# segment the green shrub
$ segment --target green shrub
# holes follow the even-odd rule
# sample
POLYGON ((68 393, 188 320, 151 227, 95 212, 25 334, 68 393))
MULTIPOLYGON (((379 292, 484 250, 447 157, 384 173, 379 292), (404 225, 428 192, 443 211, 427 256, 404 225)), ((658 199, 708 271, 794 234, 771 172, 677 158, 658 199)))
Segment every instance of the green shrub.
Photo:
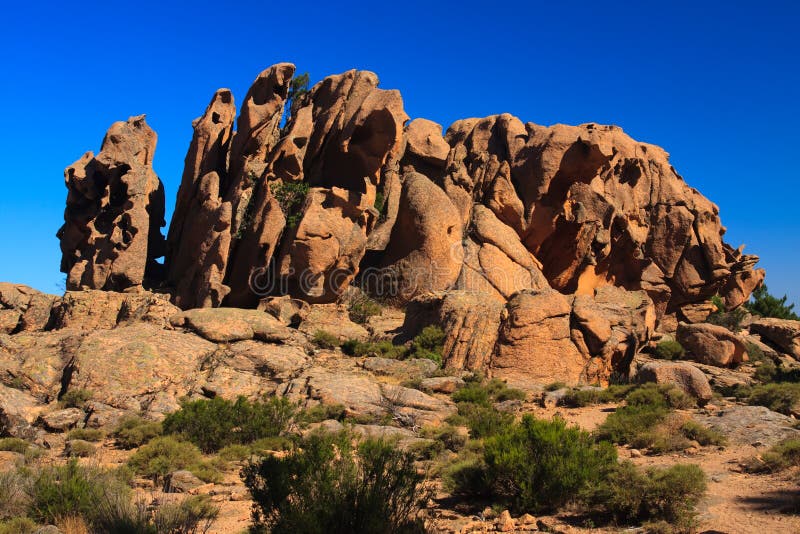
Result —
POLYGON ((584 488, 601 480, 616 466, 616 452, 613 446, 607 443, 595 443, 590 434, 575 427, 568 427, 565 421, 559 418, 549 421, 539 420, 528 414, 524 416, 521 422, 509 427, 505 432, 486 439, 484 454, 486 487, 504 504, 509 505, 520 511, 542 512, 552 510, 569 502, 584 488))
POLYGON ((24 476, 24 471, 12 470, 0 472, 0 520, 6 520, 25 515, 30 504, 30 489, 31 481, 29 477, 24 476))
POLYGON ((286 224, 287 228, 294 228, 299 222, 301 215, 297 211, 302 204, 309 190, 309 184, 305 182, 288 182, 274 182, 270 184, 271 193, 277 201, 286 219, 286 224))
POLYGON ((435 427, 426 427, 421 430, 420 435, 427 438, 433 439, 442 443, 445 448, 454 452, 458 452, 463 449, 467 441, 467 436, 461 433, 457 427, 448 424, 435 427))
POLYGON ((686 438, 697 442, 703 446, 713 445, 720 446, 725 445, 727 441, 724 435, 717 431, 703 425, 692 420, 688 420, 681 426, 680 431, 686 438))
POLYGON ((291 438, 283 436, 275 436, 273 437, 267 437, 257 440, 250 444, 251 451, 256 454, 272 451, 283 451, 293 449, 294 443, 291 438))
POLYGON ((452 400, 457 403, 467 402, 484 405, 488 405, 494 402, 502 402, 508 400, 524 400, 526 396, 525 392, 517 389, 509 388, 505 382, 497 378, 487 381, 480 378, 477 380, 467 381, 464 386, 455 391, 451 396, 452 400))
POLYGON ((442 356, 445 333, 441 328, 435 325, 426 326, 412 341, 410 353, 413 357, 429 359, 436 362, 441 366, 442 362, 442 356))
POLYGON ((442 475, 443 484, 445 489, 455 495, 470 497, 479 497, 483 496, 487 493, 486 472, 486 466, 483 457, 483 451, 475 452, 460 454, 457 460, 446 466, 442 475))
POLYGON ((157 482, 170 473, 177 470, 189 470, 204 481, 214 481, 220 476, 207 464, 203 463, 199 449, 191 443, 180 441, 171 436, 163 436, 155 438, 137 450, 128 461, 128 466, 132 468, 135 473, 152 479, 157 482))
POLYGON ((384 442, 367 440, 354 449, 347 433, 335 434, 314 434, 307 439, 301 448, 282 458, 269 456, 247 466, 242 471, 243 478, 255 501, 253 517, 256 528, 266 529, 274 534, 303 532, 309 534, 365 532, 421 533, 426 531, 418 515, 426 493, 419 488, 423 478, 416 470, 412 456, 384 442))
POLYGON ((251 456, 252 450, 249 445, 237 444, 233 444, 223 447, 218 454, 221 459, 228 462, 245 460, 251 456))
POLYGON ((694 508, 706 492, 706 480, 703 471, 696 465, 679 464, 663 469, 652 468, 642 471, 629 462, 624 462, 610 472, 606 479, 584 491, 582 498, 586 503, 608 514, 618 523, 639 523, 645 521, 665 521, 671 524, 686 527, 691 526, 695 514, 694 508))
POLYGON ((596 404, 616 402, 623 400, 636 386, 630 385, 612 385, 605 389, 591 388, 580 389, 576 388, 567 391, 560 400, 560 404, 569 407, 582 407, 596 404))
POLYGON ((712 303, 716 306, 717 310, 708 316, 707 323, 725 327, 735 333, 738 333, 741 329, 741 323, 747 315, 747 309, 743 306, 726 312, 724 302, 718 295, 711 298, 712 303))
POLYGON ((39 527, 34 521, 26 517, 15 517, 4 521, 0 521, 0 534, 33 534, 39 527))
POLYGON ((558 381, 550 383, 544 386, 544 391, 549 392, 556 391, 560 389, 563 389, 568 387, 566 383, 562 381, 558 381))
POLYGON ((66 449, 69 457, 89 457, 94 455, 96 448, 92 443, 82 440, 76 439, 67 441, 66 449))
POLYGON ((745 462, 745 470, 749 472, 759 473, 768 472, 776 472, 791 467, 800 465, 800 439, 796 438, 790 438, 776 444, 758 458, 752 458, 745 462))
POLYGON ((67 440, 81 440, 95 442, 101 441, 105 436, 104 432, 98 429, 86 428, 77 428, 70 431, 67 435, 67 440))
POLYGON ((346 408, 340 404, 327 404, 322 403, 305 409, 298 413, 297 420, 302 423, 318 423, 327 420, 332 419, 340 421, 344 419, 346 412, 346 408))
POLYGON ((156 437, 162 434, 162 427, 161 423, 146 420, 138 416, 130 415, 122 418, 114 430, 111 435, 115 438, 117 445, 125 449, 132 449, 141 446, 156 437))
POLYGON ((747 404, 765 406, 771 410, 785 414, 790 414, 795 408, 800 400, 800 383, 779 382, 781 383, 771 383, 753 386, 746 400, 747 404))
POLYGON ((110 473, 99 469, 79 465, 75 459, 71 459, 66 464, 46 467, 33 474, 30 492, 31 500, 28 515, 39 522, 52 525, 57 519, 69 516, 78 516, 91 524, 98 515, 98 503, 115 495, 129 496, 129 488, 121 481, 110 473))
POLYGON ((314 344, 320 348, 332 350, 339 346, 340 342, 338 338, 334 335, 326 331, 322 330, 317 330, 314 334, 311 340, 313 344, 314 344))
POLYGON ((464 425, 468 427, 470 436, 474 439, 490 437, 503 431, 514 422, 514 416, 509 413, 501 412, 491 405, 467 402, 462 402, 457 405, 458 411, 458 415, 463 418, 464 425))
POLYGON ((655 349, 654 356, 659 359, 674 360, 683 358, 685 355, 685 349, 680 343, 674 340, 665 340, 658 343, 655 349))
POLYGON ((768 293, 767 285, 763 284, 751 294, 752 300, 745 305, 751 313, 764 317, 772 317, 781 319, 800 320, 800 318, 794 311, 794 304, 786 305, 787 297, 785 294, 782 298, 775 297, 768 293))
POLYGON ((274 397, 264 402, 251 402, 241 395, 235 402, 219 397, 183 402, 179 410, 167 415, 163 422, 164 432, 168 434, 178 434, 196 445, 204 452, 208 453, 217 451, 227 445, 236 443, 245 444, 264 437, 278 436, 286 431, 296 411, 296 407, 285 398, 274 397))
POLYGON ((107 499, 100 503, 98 517, 94 522, 95 530, 101 532, 135 534, 159 534, 163 533, 180 534, 190 534, 207 532, 218 513, 218 509, 211 504, 207 496, 191 496, 179 502, 168 502, 151 511, 144 500, 133 502, 129 499, 107 499))
POLYGON ((608 416, 595 432, 596 439, 603 441, 609 441, 619 444, 628 444, 641 441, 641 436, 648 433, 658 424, 664 421, 669 411, 665 405, 641 404, 630 404, 620 407, 608 416))
POLYGON ((93 394, 90 390, 80 389, 69 390, 62 395, 59 399, 59 405, 64 408, 84 408, 87 402, 92 398, 93 394))
POLYGON ((6 451, 15 452, 20 454, 24 454, 32 445, 27 441, 19 438, 11 437, 5 438, 0 438, 0 451, 6 451))
POLYGON ((407 355, 408 350, 405 346, 392 344, 390 340, 385 340, 374 342, 364 342, 353 339, 349 339, 341 344, 342 352, 350 356, 365 357, 374 357, 376 356, 395 359, 402 359, 407 355))
POLYGON ((382 306, 377 302, 366 295, 360 294, 350 300, 348 307, 349 316, 351 320, 359 324, 365 324, 370 317, 381 315, 382 310, 382 306))

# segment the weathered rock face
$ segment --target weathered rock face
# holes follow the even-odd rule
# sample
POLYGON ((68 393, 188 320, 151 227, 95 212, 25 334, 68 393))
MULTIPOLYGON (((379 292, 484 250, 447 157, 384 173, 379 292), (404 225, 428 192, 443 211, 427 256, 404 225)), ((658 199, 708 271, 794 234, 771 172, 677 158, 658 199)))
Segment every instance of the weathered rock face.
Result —
POLYGON ((703 372, 690 364, 681 362, 650 362, 642 366, 636 374, 636 378, 639 383, 653 382, 659 384, 672 384, 698 400, 700 404, 704 404, 711 400, 713 392, 708 380, 703 372))
POLYGON ((677 340, 697 362, 724 367, 736 365, 748 360, 747 348, 744 340, 724 327, 710 324, 701 323, 692 325, 680 323, 677 330, 677 340))
POLYGON ((759 335, 764 339, 770 342, 789 354, 795 359, 800 360, 800 321, 787 320, 772 318, 764 318, 754 321, 749 327, 751 332, 759 335))
MULTIPOLYGON (((245 97, 237 120, 233 95, 226 88, 217 91, 195 127, 168 239, 166 280, 180 308, 229 306, 256 307, 262 296, 286 294, 312 302, 334 302, 366 267, 381 267, 401 302, 426 292, 456 289, 478 292, 505 304, 518 291, 555 289, 564 294, 591 295, 603 285, 645 291, 655 305, 657 319, 666 313, 694 321, 702 318, 704 300, 720 293, 729 309, 740 305, 763 279, 764 271, 753 269, 757 259, 725 244, 717 207, 687 185, 669 164, 667 153, 655 146, 636 142, 615 126, 537 126, 507 114, 454 122, 443 137, 440 125, 424 119, 408 120, 399 91, 379 89, 375 73, 354 70, 325 78, 307 92, 294 94, 287 122, 281 127, 295 66, 283 62, 261 72, 245 97)), ((150 167, 156 137, 140 117, 113 126, 97 159, 88 154, 66 171, 70 193, 65 226, 60 233, 70 288, 123 289, 157 275, 153 259, 161 253, 159 185, 150 167)), ((387 290, 386 281, 371 288, 387 290)))
POLYGON ((157 135, 146 123, 143 115, 112 124, 104 139, 100 153, 87 152, 83 157, 65 170, 65 182, 69 192, 64 217, 65 223, 57 234, 61 242, 62 257, 61 271, 68 274, 67 289, 94 289, 121 290, 142 284, 149 278, 158 279, 162 276, 156 259, 164 255, 164 243, 160 228, 164 225, 164 193, 162 184, 152 169, 152 163, 157 135))
POLYGON ((44 329, 50 321, 51 309, 61 300, 56 296, 43 293, 24 285, 0 282, 0 333, 8 334, 23 331, 35 331, 44 329))

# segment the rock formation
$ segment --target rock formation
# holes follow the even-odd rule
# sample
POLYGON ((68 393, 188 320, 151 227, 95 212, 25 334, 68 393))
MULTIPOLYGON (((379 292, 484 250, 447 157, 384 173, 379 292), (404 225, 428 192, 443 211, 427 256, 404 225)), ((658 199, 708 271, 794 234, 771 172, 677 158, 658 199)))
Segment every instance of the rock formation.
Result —
POLYGON ((144 284, 148 280, 158 280, 162 275, 156 259, 164 255, 164 244, 160 229, 164 224, 164 191, 161 182, 152 169, 152 164, 156 142, 156 134, 146 123, 144 115, 111 125, 96 156, 90 151, 65 170, 65 182, 69 192, 64 216, 65 222, 57 235, 61 242, 62 258, 61 269, 67 276, 67 289, 102 289, 119 291, 144 284))
MULTIPOLYGON (((165 273, 155 261, 165 250, 159 229, 163 222, 163 190, 151 167, 156 136, 140 116, 112 126, 97 157, 88 153, 65 171, 69 196, 60 237, 68 288, 122 290, 144 284, 161 285, 179 308, 224 307, 256 308, 263 297, 284 295, 311 303, 334 303, 353 283, 404 304, 421 297, 421 306, 455 329, 448 333, 446 359, 455 367, 509 369, 563 375, 573 381, 605 380, 622 369, 662 319, 666 325, 708 314, 707 298, 718 293, 730 310, 744 303, 765 273, 753 267, 758 259, 724 243, 718 208, 682 180, 661 148, 633 140, 617 127, 592 124, 539 126, 506 114, 456 121, 443 136, 441 126, 423 118, 408 122, 399 91, 379 89, 375 73, 354 70, 325 78, 306 92, 292 87, 295 66, 283 62, 261 72, 245 96, 238 115, 231 91, 220 88, 196 122, 167 239, 165 273)), ((10 323, 16 312, 3 314, 10 323)))

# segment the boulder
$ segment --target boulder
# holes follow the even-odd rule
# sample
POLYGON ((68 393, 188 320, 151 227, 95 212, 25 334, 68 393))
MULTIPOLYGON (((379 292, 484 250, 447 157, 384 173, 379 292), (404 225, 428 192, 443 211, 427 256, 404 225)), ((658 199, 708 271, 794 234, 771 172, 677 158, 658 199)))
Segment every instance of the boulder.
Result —
POLYGON ((693 324, 679 323, 677 331, 676 339, 696 361, 711 365, 722 366, 734 366, 748 360, 747 349, 744 340, 724 327, 705 323, 693 324))
POLYGON ((37 290, 25 285, 0 282, 0 332, 9 334, 21 331, 39 331, 45 329, 50 321, 51 308, 59 301, 59 297, 43 293, 37 290))
POLYGON ((443 190, 422 174, 412 172, 404 175, 399 211, 382 264, 399 299, 407 301, 424 292, 441 291, 451 288, 458 278, 463 260, 462 239, 462 227, 458 212, 443 190))
POLYGON ((503 308, 502 304, 495 300, 486 298, 478 293, 451 290, 446 292, 432 293, 420 295, 408 304, 403 327, 404 338, 412 338, 429 325, 435 325, 441 327, 445 334, 443 350, 443 366, 447 368, 477 370, 484 369, 488 364, 496 342, 503 308))
POLYGON ((760 318, 753 321, 749 327, 751 333, 758 334, 763 339, 773 344, 797 360, 800 360, 800 321, 771 318, 760 318))
POLYGON ((709 382, 704 373, 692 365, 684 362, 649 362, 639 368, 636 377, 637 382, 642 383, 672 384, 693 397, 702 405, 711 400, 713 393, 709 382))
POLYGON ((36 432, 32 429, 31 424, 36 420, 40 408, 37 407, 37 399, 26 393, 17 389, 11 388, 0 384, 0 435, 6 435, 19 438, 32 438, 36 432))
POLYGON ((465 383, 463 379, 459 377, 449 376, 444 376, 440 377, 435 377, 425 378, 421 381, 420 386, 423 390, 431 391, 436 393, 451 394, 464 385, 465 383))
POLYGON ((257 309, 268 313, 279 320, 287 326, 297 327, 306 317, 310 309, 309 305, 305 300, 291 298, 289 295, 278 297, 268 297, 260 301, 257 309))
POLYGON ((491 364, 493 374, 515 386, 531 382, 541 384, 562 381, 568 384, 578 384, 584 376, 588 356, 581 353, 572 341, 570 335, 570 304, 566 297, 555 291, 526 291, 516 294, 507 304, 508 317, 502 322, 495 354, 491 364))
POLYGON ((159 326, 168 326, 170 318, 181 310, 170 303, 169 295, 145 291, 121 293, 101 290, 85 290, 83 291, 67 291, 57 304, 53 307, 50 327, 55 330, 62 329, 93 330, 114 328, 118 325, 126 325, 142 322, 150 323, 159 326))
POLYGON ((800 437, 800 431, 795 427, 796 419, 770 410, 762 406, 743 406, 733 405, 722 409, 711 415, 698 414, 693 416, 698 422, 720 432, 728 438, 731 442, 742 445, 749 445, 758 444, 768 447, 786 439, 800 437))
POLYGON ((355 339, 363 341, 368 339, 370 335, 366 329, 350 320, 348 311, 344 306, 336 304, 316 304, 311 306, 310 310, 298 328, 302 332, 312 337, 317 331, 324 331, 332 334, 342 341, 350 339, 355 339))
POLYGON ((406 360, 401 360, 379 357, 369 357, 364 359, 362 364, 363 368, 377 375, 392 376, 409 379, 421 378, 429 375, 436 371, 439 367, 436 362, 428 359, 420 358, 413 358, 406 360))
POLYGON ((74 427, 85 419, 86 415, 83 410, 76 408, 65 408, 67 409, 56 410, 42 415, 40 418, 42 424, 48 431, 64 432, 74 427))
POLYGON ((170 319, 172 325, 178 327, 185 327, 195 332, 203 338, 213 342, 224 343, 255 338, 268 341, 281 341, 289 338, 291 334, 287 328, 271 315, 257 310, 246 310, 234 308, 200 308, 179 313, 170 319))
POLYGON ((406 156, 413 155, 429 163, 442 166, 446 163, 450 147, 442 136, 442 126, 429 120, 421 118, 417 118, 410 122, 405 129, 405 137, 407 142, 406 151, 406 156))
POLYGON ((189 471, 183 470, 178 470, 170 473, 165 478, 163 489, 164 493, 188 493, 192 490, 203 485, 205 483, 189 471))
POLYGON ((61 271, 67 274, 67 289, 74 290, 82 288, 116 290, 142 285, 146 279, 159 280, 163 274, 156 259, 164 255, 165 247, 160 228, 164 225, 164 192, 162 183, 153 171, 152 164, 156 143, 156 134, 146 123, 144 114, 112 125, 106 134, 100 151, 96 156, 90 151, 64 171, 64 178, 68 193, 63 225, 57 235, 60 240, 62 254, 61 271))

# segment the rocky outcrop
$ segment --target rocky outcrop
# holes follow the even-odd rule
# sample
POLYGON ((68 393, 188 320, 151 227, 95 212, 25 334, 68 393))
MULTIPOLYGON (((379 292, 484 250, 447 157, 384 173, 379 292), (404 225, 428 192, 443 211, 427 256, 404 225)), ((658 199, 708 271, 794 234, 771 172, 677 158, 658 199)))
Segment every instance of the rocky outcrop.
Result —
POLYGON ((690 364, 682 362, 649 362, 639 368, 636 377, 637 382, 641 383, 672 384, 693 397, 702 405, 706 403, 712 399, 713 393, 709 381, 702 371, 690 364))
POLYGON ((164 243, 160 228, 164 225, 164 189, 152 167, 157 135, 146 123, 143 115, 112 124, 106 134, 100 151, 96 156, 90 151, 65 170, 64 175, 68 193, 64 217, 65 223, 58 232, 62 252, 61 271, 67 274, 67 289, 93 289, 120 290, 141 285, 149 279, 158 280, 163 275, 156 259, 164 255, 164 243))
POLYGON ((51 309, 60 301, 59 297, 43 293, 30 287, 23 285, 0 282, 0 333, 8 334, 23 331, 32 331, 43 330, 50 322, 51 309))
POLYGON ((701 363, 723 367, 736 365, 748 360, 747 347, 743 339, 722 326, 703 323, 690 325, 681 322, 677 330, 677 341, 685 348, 692 358, 701 363))
POLYGON ((439 325, 445 333, 443 352, 443 365, 449 368, 458 369, 481 370, 488 366, 496 343, 503 309, 503 305, 494 300, 483 298, 480 294, 461 291, 451 291, 423 295, 410 302, 407 308, 403 330, 407 338, 413 337, 429 325, 439 325))
MULTIPOLYGON (((456 121, 443 136, 441 126, 425 119, 408 120, 399 91, 379 89, 375 73, 354 70, 327 77, 307 91, 290 92, 295 66, 282 62, 261 72, 244 98, 238 118, 230 90, 217 90, 203 115, 196 120, 168 239, 165 280, 180 308, 231 306, 255 308, 262 297, 286 294, 311 302, 335 302, 366 268, 382 267, 380 274, 364 273, 365 287, 404 302, 427 292, 457 289, 480 293, 503 304, 520 291, 556 290, 564 294, 591 295, 604 285, 645 292, 654 304, 657 320, 666 314, 697 323, 708 309, 702 304, 713 294, 721 295, 728 309, 741 305, 763 279, 764 272, 753 268, 757 259, 725 244, 717 207, 687 185, 670 165, 665 150, 634 141, 617 127, 593 124, 541 126, 523 122, 508 114, 456 121), (286 124, 280 123, 291 98, 286 124)), ((143 283, 145 276, 160 281, 153 259, 161 253, 159 185, 150 167, 156 137, 140 117, 113 126, 97 159, 89 154, 66 171, 70 191, 65 228, 60 232, 69 287, 121 289, 143 283)))
POLYGON ((800 321, 784 319, 768 318, 759 318, 751 323, 749 328, 752 333, 757 334, 763 339, 768 341, 790 355, 797 360, 800 360, 800 321))

